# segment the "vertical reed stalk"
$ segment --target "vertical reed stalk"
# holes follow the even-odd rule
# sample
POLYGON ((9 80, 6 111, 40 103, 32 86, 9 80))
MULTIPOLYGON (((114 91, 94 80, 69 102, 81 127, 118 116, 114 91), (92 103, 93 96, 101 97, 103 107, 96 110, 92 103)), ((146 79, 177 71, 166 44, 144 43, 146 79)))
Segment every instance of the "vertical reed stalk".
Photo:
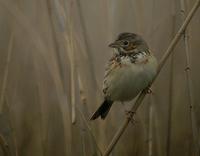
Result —
MULTIPOLYGON (((194 15, 198 9, 200 4, 200 0, 196 0, 196 1, 188 15, 184 21, 182 25, 171 42, 163 56, 160 61, 157 73, 152 83, 153 83, 158 75, 165 64, 168 58, 173 51, 177 43, 180 39, 183 33, 187 27, 194 15)), ((109 155, 117 143, 127 127, 133 116, 133 114, 130 114, 130 117, 126 118, 114 136, 104 153, 103 156, 109 156, 109 155)), ((141 104, 144 98, 147 93, 146 89, 142 91, 136 100, 135 104, 132 106, 131 110, 132 112, 136 112, 138 108, 141 104)))
MULTIPOLYGON (((79 114, 81 118, 80 123, 80 128, 81 134, 82 140, 81 138, 82 143, 82 147, 83 155, 85 156, 87 155, 86 150, 86 138, 87 136, 86 137, 87 130, 86 132, 87 124, 89 123, 85 123, 88 121, 85 122, 85 116, 83 115, 87 114, 86 111, 87 107, 87 103, 86 105, 87 101, 86 98, 84 94, 84 91, 82 81, 80 77, 80 75, 78 75, 78 82, 80 97, 80 105, 78 106, 77 107, 79 114)), ((91 133, 88 128, 89 135, 91 133)), ((90 145, 93 146, 93 144, 90 145)), ((94 149, 93 147, 92 149, 94 149)))
MULTIPOLYGON (((71 79, 70 77, 71 84, 70 89, 71 87, 71 116, 72 124, 75 124, 76 122, 76 88, 75 90, 76 84, 77 74, 76 70, 75 55, 74 57, 75 52, 75 48, 74 41, 75 41, 74 37, 74 33, 72 17, 72 8, 69 8, 72 6, 68 7, 69 11, 68 10, 69 16, 68 20, 69 26, 69 34, 65 33, 65 39, 67 43, 68 47, 68 54, 70 62, 70 73, 71 79)), ((71 0, 70 3, 72 4, 71 0)))
MULTIPOLYGON (((174 53, 172 53, 170 63, 170 70, 169 87, 169 102, 168 109, 167 126, 167 132, 166 137, 167 135, 166 141, 167 139, 166 144, 166 155, 169 156, 170 156, 171 144, 171 129, 172 119, 173 99, 174 88, 173 90, 174 83, 173 85, 174 79, 174 53)), ((173 36, 175 33, 175 16, 173 16, 172 19, 172 31, 171 35, 173 36)))
POLYGON ((75 111, 76 106, 75 101, 76 103, 76 91, 75 89, 76 83, 75 79, 76 81, 76 71, 74 52, 74 47, 72 29, 70 32, 70 45, 69 45, 71 50, 69 51, 70 57, 71 55, 70 59, 71 71, 70 69, 71 73, 71 103, 72 113, 71 111, 72 117, 72 124, 75 124, 76 120, 76 109, 75 111))
POLYGON ((150 95, 149 98, 149 118, 147 119, 149 119, 148 134, 148 156, 152 156, 153 154, 153 144, 152 140, 153 136, 153 112, 154 114, 153 109, 153 95, 150 95))
POLYGON ((170 77, 170 81, 169 96, 169 101, 168 110, 167 125, 167 135, 165 136, 167 136, 166 140, 167 138, 166 145, 166 156, 170 156, 171 146, 170 147, 171 143, 171 131, 172 115, 172 111, 173 95, 173 72, 174 58, 172 53, 171 62, 170 77))
MULTIPOLYGON (((188 29, 184 31, 184 44, 186 59, 186 66, 185 70, 186 74, 187 86, 188 91, 189 101, 190 117, 191 128, 192 130, 193 142, 195 151, 195 155, 198 156, 200 155, 200 149, 199 142, 198 138, 199 138, 197 125, 196 116, 194 108, 194 100, 193 95, 194 95, 193 91, 191 78, 190 71, 191 67, 190 66, 190 54, 189 39, 189 29, 188 29)), ((181 13, 182 21, 184 21, 186 12, 185 1, 186 0, 180 0, 181 9, 181 13)))
MULTIPOLYGON (((74 48, 73 37, 72 33, 70 33, 70 36, 65 35, 66 45, 67 43, 68 47, 67 45, 68 53, 70 64, 70 73, 71 79, 70 77, 71 84, 70 89, 71 87, 71 93, 70 91, 71 97, 71 118, 72 124, 75 124, 76 122, 76 112, 75 110, 76 106, 75 101, 76 103, 76 92, 75 88, 76 84, 76 74, 78 73, 76 73, 74 53, 74 48)), ((71 32, 73 31, 69 31, 71 32)))
MULTIPOLYGON (((153 100, 154 96, 152 93, 149 97, 149 101, 148 105, 149 103, 148 110, 148 135, 147 133, 148 139, 147 137, 148 143, 148 156, 152 156, 153 154, 153 120, 154 114, 153 116, 154 111, 153 106, 153 100)), ((152 12, 151 19, 153 21, 155 17, 154 13, 155 15, 155 0, 153 0, 152 5, 152 7, 151 14, 152 12)), ((154 30, 154 24, 151 25, 150 33, 152 33, 154 30)), ((152 43, 154 46, 155 42, 154 37, 152 34, 153 37, 151 38, 153 42, 152 43)), ((149 36, 151 36, 150 34, 149 36)))

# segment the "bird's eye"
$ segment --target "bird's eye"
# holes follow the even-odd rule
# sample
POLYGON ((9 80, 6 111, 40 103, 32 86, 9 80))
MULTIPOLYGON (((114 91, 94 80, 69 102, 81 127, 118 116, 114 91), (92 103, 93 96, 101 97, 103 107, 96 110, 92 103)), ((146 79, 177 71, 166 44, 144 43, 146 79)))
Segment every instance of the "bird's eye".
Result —
POLYGON ((124 41, 123 44, 124 45, 126 46, 130 43, 128 41, 124 41))

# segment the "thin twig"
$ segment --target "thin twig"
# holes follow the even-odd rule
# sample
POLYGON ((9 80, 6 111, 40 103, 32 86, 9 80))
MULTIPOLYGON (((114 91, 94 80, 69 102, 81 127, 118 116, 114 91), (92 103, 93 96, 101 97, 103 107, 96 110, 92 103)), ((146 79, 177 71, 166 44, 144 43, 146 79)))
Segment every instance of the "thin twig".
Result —
MULTIPOLYGON (((195 13, 199 7, 200 3, 200 0, 196 0, 196 1, 193 7, 184 21, 182 25, 171 42, 168 48, 164 54, 159 64, 158 70, 156 75, 152 83, 153 83, 160 72, 165 63, 175 47, 178 41, 180 40, 181 36, 190 22, 195 13)), ((111 142, 105 152, 103 156, 109 156, 109 155, 124 132, 132 118, 134 114, 130 113, 130 117, 126 118, 120 127, 111 141, 111 142)), ((146 89, 142 91, 138 97, 135 103, 132 107, 131 110, 132 112, 136 112, 138 108, 141 104, 147 92, 146 93, 146 89)))
MULTIPOLYGON (((189 31, 188 29, 184 31, 184 43, 186 59, 186 67, 185 72, 186 70, 186 75, 188 91, 189 101, 190 114, 191 130, 192 128, 193 142, 195 151, 195 155, 198 156, 200 155, 200 149, 198 137, 198 130, 197 126, 196 115, 194 109, 194 105, 193 92, 191 79, 190 72, 190 60, 189 53, 190 55, 189 38, 189 31)), ((185 5, 185 0, 180 0, 181 10, 182 20, 186 19, 185 18, 185 14, 186 10, 185 5)))

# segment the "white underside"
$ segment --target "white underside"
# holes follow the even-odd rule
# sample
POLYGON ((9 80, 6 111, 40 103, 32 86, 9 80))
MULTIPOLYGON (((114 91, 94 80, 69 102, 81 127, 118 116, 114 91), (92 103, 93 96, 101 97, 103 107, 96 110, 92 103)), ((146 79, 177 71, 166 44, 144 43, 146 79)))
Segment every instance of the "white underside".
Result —
POLYGON ((122 65, 126 65, 119 68, 117 68, 112 71, 108 76, 106 80, 106 86, 108 86, 108 88, 106 94, 111 100, 116 101, 127 101, 131 100, 137 96, 140 91, 147 87, 154 77, 156 73, 157 67, 157 62, 154 56, 150 56, 146 64, 135 64, 130 62, 130 61, 125 58, 122 61, 122 65))

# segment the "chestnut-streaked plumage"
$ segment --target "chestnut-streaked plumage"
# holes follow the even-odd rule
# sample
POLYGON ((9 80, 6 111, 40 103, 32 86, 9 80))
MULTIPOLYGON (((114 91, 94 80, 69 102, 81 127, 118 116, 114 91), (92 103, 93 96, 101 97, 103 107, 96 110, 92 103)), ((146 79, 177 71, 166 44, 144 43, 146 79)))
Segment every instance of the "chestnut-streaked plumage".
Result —
POLYGON ((90 120, 94 120, 99 117, 105 119, 112 105, 116 101, 121 101, 119 102, 129 101, 136 97, 139 93, 141 91, 147 87, 151 82, 156 74, 157 70, 157 61, 153 54, 150 51, 146 42, 139 35, 132 33, 121 33, 113 43, 109 44, 109 47, 113 48, 117 51, 109 61, 105 74, 103 83, 103 87, 104 101, 101 105, 93 114, 90 120))

